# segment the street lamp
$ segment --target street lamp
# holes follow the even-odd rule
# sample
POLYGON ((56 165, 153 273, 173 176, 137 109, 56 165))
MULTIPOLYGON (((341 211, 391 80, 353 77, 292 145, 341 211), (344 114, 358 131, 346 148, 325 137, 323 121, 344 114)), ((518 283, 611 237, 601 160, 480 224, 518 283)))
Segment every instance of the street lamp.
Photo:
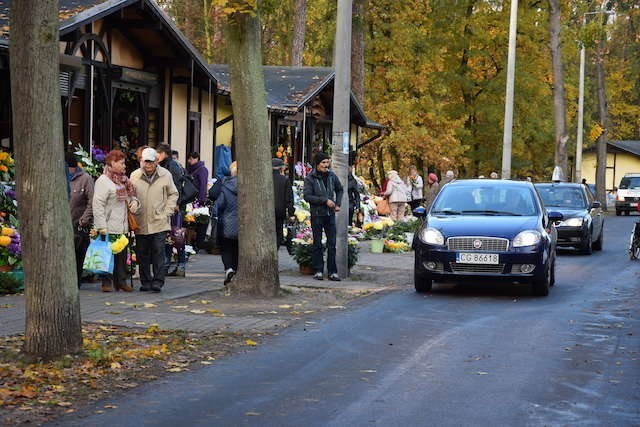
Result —
MULTIPOLYGON (((582 166, 583 127, 584 103, 584 90, 585 68, 585 60, 586 52, 584 43, 580 42, 581 46, 580 55, 579 86, 578 113, 577 134, 576 141, 575 182, 581 182, 582 166)), ((597 12, 587 12, 583 14, 583 28, 586 24, 586 19, 587 15, 605 14, 606 15, 615 15, 615 12, 609 11, 601 11, 597 12)))

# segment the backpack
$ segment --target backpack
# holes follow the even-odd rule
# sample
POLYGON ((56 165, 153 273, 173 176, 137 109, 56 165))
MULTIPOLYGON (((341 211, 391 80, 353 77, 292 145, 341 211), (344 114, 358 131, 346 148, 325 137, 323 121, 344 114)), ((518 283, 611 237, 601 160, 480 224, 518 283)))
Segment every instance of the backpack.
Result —
POLYGON ((180 179, 177 186, 178 188, 179 195, 177 203, 179 205, 185 205, 192 202, 197 198, 199 194, 199 190, 194 177, 192 175, 185 172, 180 179))

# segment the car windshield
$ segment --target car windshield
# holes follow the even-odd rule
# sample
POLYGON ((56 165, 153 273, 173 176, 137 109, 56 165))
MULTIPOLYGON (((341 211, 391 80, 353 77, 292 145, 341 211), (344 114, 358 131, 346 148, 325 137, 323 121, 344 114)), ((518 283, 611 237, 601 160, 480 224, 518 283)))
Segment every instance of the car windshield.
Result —
POLYGON ((492 216, 532 216, 537 214, 536 205, 531 191, 527 188, 523 188, 499 186, 446 186, 441 191, 430 213, 440 215, 469 215, 492 216))
POLYGON ((640 188, 640 176, 636 177, 623 177, 621 180, 619 187, 621 189, 629 189, 640 188))
POLYGON ((581 189, 574 187, 544 186, 537 186, 538 191, 546 207, 557 207, 582 209, 586 208, 587 202, 581 189))

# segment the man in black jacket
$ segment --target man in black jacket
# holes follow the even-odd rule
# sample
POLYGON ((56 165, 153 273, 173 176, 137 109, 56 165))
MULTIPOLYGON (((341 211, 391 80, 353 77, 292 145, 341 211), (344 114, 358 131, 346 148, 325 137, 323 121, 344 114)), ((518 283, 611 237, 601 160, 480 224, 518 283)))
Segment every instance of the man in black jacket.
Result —
POLYGON ((330 164, 330 157, 319 151, 314 158, 315 169, 305 178, 303 194, 306 201, 310 204, 311 222, 313 234, 313 245, 312 262, 315 273, 314 279, 323 280, 324 264, 322 238, 323 229, 326 236, 327 254, 327 267, 329 280, 340 281, 337 271, 336 258, 336 226, 335 213, 340 211, 340 206, 343 194, 343 187, 336 175, 329 170, 330 164))
MULTIPOLYGON (((172 276, 185 277, 186 258, 184 242, 174 242, 178 244, 170 245, 165 245, 165 253, 166 257, 165 268, 165 275, 172 276), (173 247, 177 252, 177 261, 176 265, 172 270, 173 247)), ((181 165, 172 157, 172 151, 170 145, 162 143, 156 147, 159 163, 159 165, 166 169, 171 173, 174 183, 180 193, 182 178, 185 172, 181 165)), ((171 216, 171 227, 183 227, 182 219, 185 211, 185 205, 178 205, 179 210, 171 216)))
POLYGON ((290 180, 282 172, 285 166, 284 162, 278 158, 273 158, 272 161, 274 193, 275 218, 276 224, 277 249, 281 245, 285 244, 283 233, 284 222, 288 214, 290 216, 294 216, 293 192, 290 180))

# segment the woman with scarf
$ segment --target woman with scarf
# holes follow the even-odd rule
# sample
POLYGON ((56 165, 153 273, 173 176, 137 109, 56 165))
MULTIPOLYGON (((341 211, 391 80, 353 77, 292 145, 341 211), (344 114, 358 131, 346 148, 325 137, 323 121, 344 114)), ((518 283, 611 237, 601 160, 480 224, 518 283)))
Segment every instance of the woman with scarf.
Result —
MULTIPOLYGON (((129 229, 128 222, 127 209, 131 209, 134 213, 138 211, 140 205, 136 195, 134 186, 126 175, 125 154, 119 150, 112 150, 106 155, 104 173, 96 180, 92 205, 94 217, 94 227, 100 235, 116 235, 128 233, 129 229)), ((126 267, 126 256, 127 252, 126 248, 114 256, 114 268, 112 276, 103 276, 101 288, 103 292, 110 292, 114 289, 130 292, 134 289, 126 283, 127 274, 126 267)))

